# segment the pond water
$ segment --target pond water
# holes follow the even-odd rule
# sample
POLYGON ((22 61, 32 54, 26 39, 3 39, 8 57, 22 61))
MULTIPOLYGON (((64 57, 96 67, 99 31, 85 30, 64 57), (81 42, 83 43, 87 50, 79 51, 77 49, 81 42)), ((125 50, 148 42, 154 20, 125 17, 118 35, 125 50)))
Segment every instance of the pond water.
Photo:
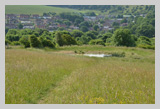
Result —
POLYGON ((109 54, 84 54, 84 56, 95 57, 111 57, 113 55, 109 54))

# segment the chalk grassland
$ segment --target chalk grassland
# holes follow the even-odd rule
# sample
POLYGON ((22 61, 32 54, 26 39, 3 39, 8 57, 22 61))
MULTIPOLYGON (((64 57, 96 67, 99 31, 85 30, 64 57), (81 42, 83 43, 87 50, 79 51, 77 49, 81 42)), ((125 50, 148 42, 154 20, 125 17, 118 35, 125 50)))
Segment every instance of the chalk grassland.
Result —
POLYGON ((111 104, 115 103, 120 104, 132 103, 134 104, 138 103, 143 104, 155 104, 155 50, 136 49, 138 48, 114 47, 90 46, 84 46, 80 47, 76 46, 70 47, 62 47, 58 50, 48 51, 33 49, 6 49, 5 54, 5 70, 6 74, 5 81, 5 100, 6 104, 13 103, 38 103, 57 104, 61 103, 70 104, 75 103, 79 104, 83 103, 88 104, 94 104, 98 103, 103 104, 111 104), (64 52, 74 52, 75 48, 77 50, 82 50, 90 52, 106 52, 125 51, 126 57, 91 58, 78 55, 70 55, 64 52))
MULTIPOLYGON (((5 8, 5 13, 8 14, 36 14, 43 15, 44 11, 45 13, 50 12, 60 13, 65 12, 81 12, 83 13, 92 11, 91 12, 93 11, 90 10, 81 10, 83 11, 73 9, 65 8, 54 7, 41 5, 6 5, 5 8)), ((94 11, 96 14, 100 13, 100 11, 94 11)))

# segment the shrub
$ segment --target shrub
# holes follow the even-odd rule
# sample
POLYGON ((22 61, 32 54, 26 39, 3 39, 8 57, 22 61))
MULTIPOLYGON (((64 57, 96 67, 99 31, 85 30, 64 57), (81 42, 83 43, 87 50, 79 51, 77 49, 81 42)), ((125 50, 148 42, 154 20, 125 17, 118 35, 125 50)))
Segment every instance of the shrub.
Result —
POLYGON ((102 41, 104 40, 98 39, 94 39, 96 40, 90 40, 89 44, 92 45, 104 45, 106 44, 102 41))
POLYGON ((5 39, 5 45, 11 44, 11 42, 7 39, 5 39))
POLYGON ((125 52, 122 52, 118 53, 120 52, 115 52, 110 54, 112 54, 112 56, 117 57, 125 57, 125 52))
POLYGON ((37 48, 41 47, 41 44, 37 37, 33 35, 31 35, 30 38, 30 46, 32 47, 36 47, 37 48))
POLYGON ((22 44, 18 41, 14 41, 10 44, 15 45, 19 45, 22 44))
POLYGON ((127 29, 117 29, 114 33, 113 38, 113 42, 114 42, 116 46, 128 46, 126 47, 130 46, 134 46, 135 44, 134 36, 132 35, 131 34, 129 30, 127 29))
POLYGON ((25 48, 30 47, 29 36, 22 36, 22 38, 20 38, 19 42, 23 45, 24 45, 25 48))

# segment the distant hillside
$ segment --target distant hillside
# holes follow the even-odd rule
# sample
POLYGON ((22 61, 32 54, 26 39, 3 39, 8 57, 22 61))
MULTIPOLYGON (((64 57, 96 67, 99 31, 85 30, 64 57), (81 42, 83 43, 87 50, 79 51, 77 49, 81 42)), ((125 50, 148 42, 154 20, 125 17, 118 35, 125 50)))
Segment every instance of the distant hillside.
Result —
MULTIPOLYGON (((6 5, 5 8, 5 13, 8 14, 38 14, 42 15, 45 11, 45 13, 50 12, 62 13, 63 12, 80 12, 84 13, 89 11, 93 11, 91 10, 86 10, 80 11, 75 9, 63 8, 59 7, 55 7, 40 5, 6 5)), ((94 11, 96 14, 101 12, 99 11, 94 11)))
POLYGON ((148 13, 150 11, 155 12, 155 6, 153 5, 47 5, 49 6, 56 7, 67 8, 81 10, 81 11, 84 10, 90 10, 95 11, 95 10, 97 11, 98 10, 107 14, 116 14, 114 15, 123 14, 134 14, 132 15, 144 14, 148 13))

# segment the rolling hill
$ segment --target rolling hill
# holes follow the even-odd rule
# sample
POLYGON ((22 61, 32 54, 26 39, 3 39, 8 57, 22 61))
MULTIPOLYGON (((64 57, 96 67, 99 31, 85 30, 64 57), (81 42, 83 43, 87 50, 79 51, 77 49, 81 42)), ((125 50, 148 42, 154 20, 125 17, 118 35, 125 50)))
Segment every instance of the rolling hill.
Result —
MULTIPOLYGON (((84 13, 89 11, 93 11, 91 10, 85 10, 81 11, 74 9, 65 8, 55 7, 40 5, 6 5, 5 8, 5 13, 8 14, 37 14, 42 15, 45 11, 46 13, 49 12, 61 13, 64 12, 80 12, 84 13)), ((100 13, 100 11, 95 11, 95 13, 100 13)))

